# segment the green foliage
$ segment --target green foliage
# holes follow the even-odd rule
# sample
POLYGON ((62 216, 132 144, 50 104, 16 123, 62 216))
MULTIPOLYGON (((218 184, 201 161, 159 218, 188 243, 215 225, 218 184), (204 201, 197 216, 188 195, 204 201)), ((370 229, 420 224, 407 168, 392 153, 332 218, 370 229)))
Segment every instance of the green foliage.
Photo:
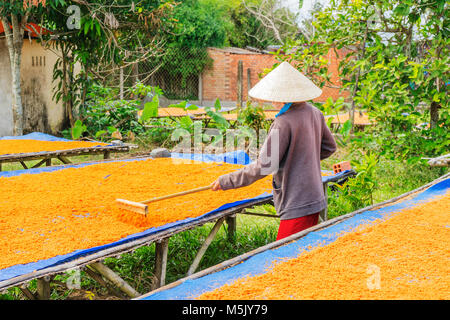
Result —
POLYGON ((100 78, 104 81, 106 76, 110 74, 112 69, 137 60, 145 60, 150 55, 160 55, 164 48, 159 45, 155 49, 155 45, 173 29, 174 22, 170 14, 174 4, 172 0, 154 0, 148 1, 140 0, 131 2, 126 0, 117 0, 111 1, 101 0, 85 2, 53 0, 49 2, 45 9, 35 17, 35 21, 40 21, 53 33, 43 36, 44 44, 60 52, 60 57, 54 67, 53 79, 55 84, 53 97, 56 102, 62 101, 71 126, 84 110, 87 93, 94 80, 100 78), (68 22, 73 12, 66 10, 72 5, 76 5, 80 10, 81 18, 78 25, 75 29, 68 22), (57 41, 49 41, 54 35, 59 35, 57 41))
MULTIPOLYGON (((300 70, 312 78, 315 83, 322 87, 328 84, 330 79, 327 69, 327 55, 330 50, 342 49, 340 53, 339 78, 343 85, 342 88, 350 92, 350 107, 361 110, 367 110, 371 118, 377 122, 374 128, 367 131, 367 138, 357 134, 355 144, 367 150, 366 145, 374 146, 383 154, 392 159, 415 161, 424 156, 435 156, 447 152, 449 147, 449 101, 448 97, 449 61, 449 29, 448 4, 445 0, 433 1, 381 1, 371 2, 336 0, 327 7, 315 13, 313 24, 316 30, 314 37, 304 45, 299 41, 288 44, 286 48, 288 55, 279 58, 297 62, 300 70)), ((347 133, 348 123, 341 130, 347 133)))
MULTIPOLYGON (((346 110, 347 108, 344 97, 339 97, 335 102, 332 97, 328 97, 326 101, 323 103, 318 105, 317 107, 322 111, 324 115, 336 115, 346 110)), ((329 117, 327 121, 329 126, 334 117, 329 117)))
MULTIPOLYGON (((327 125, 332 128, 332 121, 336 118, 335 115, 341 114, 344 112, 346 112, 348 107, 343 97, 339 97, 335 102, 332 97, 328 97, 324 104, 318 104, 318 107, 324 114, 328 116, 326 119, 327 125)), ((350 142, 351 138, 351 133, 352 125, 351 120, 348 120, 334 130, 336 131, 335 139, 339 146, 344 147, 350 142)))
MULTIPOLYGON (((277 59, 281 61, 286 61, 296 66, 297 69, 310 78, 317 85, 322 88, 326 85, 330 84, 331 79, 331 75, 328 71, 328 65, 329 61, 326 57, 331 47, 331 44, 321 42, 315 39, 305 43, 305 39, 301 38, 296 40, 288 40, 276 53, 277 59)), ((273 66, 274 67, 278 66, 278 63, 273 66)))
POLYGON ((150 118, 155 117, 158 115, 159 100, 158 95, 155 95, 152 99, 152 101, 150 102, 145 103, 144 106, 143 112, 139 120, 140 123, 143 123, 149 120, 150 118))
POLYGON ((4 1, 0 2, 0 16, 6 17, 10 18, 12 14, 20 18, 21 18, 25 15, 29 15, 40 14, 44 9, 46 4, 54 5, 55 4, 59 4, 63 0, 32 1, 27 0, 23 1, 4 1))
MULTIPOLYGON (((167 83, 171 79, 181 79, 181 87, 186 88, 189 77, 196 77, 207 67, 212 65, 212 61, 207 52, 207 47, 221 47, 225 44, 226 28, 224 18, 214 7, 197 0, 186 0, 180 2, 173 11, 173 17, 177 22, 176 29, 172 32, 167 34, 167 46, 164 55, 152 59, 151 65, 158 68, 158 73, 163 74, 167 83)), ((197 98, 195 97, 178 97, 176 91, 172 92, 165 87, 166 95, 170 98, 176 99, 197 98)))
POLYGON ((238 121, 243 125, 249 127, 253 129, 258 133, 260 129, 265 127, 265 116, 264 111, 262 107, 258 105, 254 105, 248 100, 246 107, 241 110, 238 116, 238 121))
MULTIPOLYGON (((265 245, 275 240, 278 224, 278 220, 271 218, 257 218, 241 215, 237 217, 238 229, 235 240, 230 242, 225 225, 221 228, 209 247, 201 261, 198 270, 199 271, 227 260, 244 253, 265 245)), ((213 224, 209 223, 201 227, 190 230, 174 235, 170 240, 168 253, 167 276, 166 282, 170 283, 186 276, 186 273, 195 257, 196 253, 211 230, 213 224)), ((125 253, 120 259, 112 258, 105 259, 105 264, 120 275, 124 279, 140 292, 147 292, 151 290, 151 281, 154 275, 155 253, 154 245, 140 247, 133 253, 125 253)))
POLYGON ((73 140, 75 140, 79 139, 82 135, 83 133, 87 131, 87 126, 83 124, 81 120, 77 120, 71 130, 71 135, 73 140))
POLYGON ((163 92, 157 87, 149 87, 139 83, 131 90, 136 97, 143 97, 150 93, 153 94, 152 101, 144 104, 144 108, 140 118, 138 118, 138 113, 141 102, 141 99, 129 100, 115 100, 117 94, 116 90, 95 84, 92 85, 87 95, 86 105, 81 111, 79 120, 77 120, 71 130, 73 139, 77 139, 84 133, 91 137, 105 139, 111 138, 114 134, 131 136, 143 134, 144 130, 143 124, 156 115, 159 104, 159 95, 163 92))
POLYGON ((167 118, 156 118, 150 119, 147 123, 148 127, 146 129, 139 137, 141 141, 146 141, 151 144, 155 144, 159 146, 165 146, 170 140, 173 125, 174 125, 172 120, 167 118))
POLYGON ((332 185, 338 192, 331 194, 329 199, 330 205, 338 209, 338 215, 350 212, 373 204, 373 195, 378 186, 378 184, 375 176, 375 172, 378 162, 379 162, 378 157, 373 154, 367 154, 362 156, 361 160, 355 160, 351 161, 352 166, 357 173, 357 176, 349 178, 342 186, 336 183, 332 183, 332 185))
POLYGON ((222 133, 226 131, 225 130, 229 129, 230 125, 229 123, 224 117, 220 111, 221 111, 221 107, 220 100, 216 99, 214 108, 212 108, 206 107, 205 109, 207 114, 214 122, 216 126, 222 133))
MULTIPOLYGON (((227 30, 227 45, 242 48, 244 48, 248 46, 263 49, 270 45, 278 44, 278 40, 274 36, 263 24, 257 17, 249 12, 241 1, 227 1, 227 7, 224 16, 228 17, 230 26, 227 30)), ((261 4, 261 1, 246 1, 249 3, 261 4)))

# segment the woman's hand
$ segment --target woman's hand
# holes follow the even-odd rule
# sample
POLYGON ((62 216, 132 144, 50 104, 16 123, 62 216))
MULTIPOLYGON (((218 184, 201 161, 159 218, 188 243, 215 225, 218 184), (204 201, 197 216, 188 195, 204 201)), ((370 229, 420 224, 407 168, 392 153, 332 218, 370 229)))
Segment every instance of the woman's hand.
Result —
POLYGON ((218 179, 212 183, 211 188, 212 191, 217 191, 222 190, 221 185, 220 187, 219 179, 218 179))

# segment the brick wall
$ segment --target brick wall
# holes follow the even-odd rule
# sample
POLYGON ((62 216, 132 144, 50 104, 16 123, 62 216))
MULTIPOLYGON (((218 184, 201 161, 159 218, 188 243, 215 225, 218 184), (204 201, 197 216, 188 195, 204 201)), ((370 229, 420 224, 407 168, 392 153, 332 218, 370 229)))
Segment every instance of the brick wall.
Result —
POLYGON ((203 72, 202 78, 203 86, 202 94, 203 100, 214 100, 218 98, 225 101, 237 101, 238 93, 237 84, 238 62, 243 61, 243 100, 247 101, 248 83, 248 78, 247 73, 250 68, 250 87, 254 86, 259 80, 259 74, 266 68, 271 68, 276 61, 273 55, 269 54, 262 54, 242 49, 234 48, 227 48, 223 49, 213 48, 208 48, 209 56, 214 60, 213 66, 203 72))
MULTIPOLYGON (((339 79, 339 73, 338 68, 340 60, 339 61, 334 50, 330 49, 326 57, 329 63, 328 72, 331 76, 330 78, 331 82, 331 86, 324 86, 322 89, 323 92, 321 96, 313 100, 319 102, 324 102, 330 97, 336 100, 340 97, 348 98, 350 92, 346 91, 340 92, 340 89, 335 87, 339 87, 342 85, 339 79)), ((339 57, 342 57, 347 53, 342 50, 337 50, 339 57)))
POLYGON ((230 96, 231 100, 236 101, 238 100, 238 64, 240 60, 243 62, 243 101, 245 102, 248 97, 247 93, 260 79, 259 75, 267 68, 271 68, 276 62, 274 55, 268 54, 253 54, 231 54, 230 57, 230 87, 235 89, 231 92, 230 96), (248 81, 248 69, 250 69, 250 86, 249 88, 248 81))
MULTIPOLYGON (((243 101, 247 101, 248 83, 248 78, 247 73, 250 68, 250 88, 254 86, 260 79, 259 75, 266 68, 271 68, 276 61, 274 55, 270 54, 263 54, 243 49, 235 48, 226 48, 222 49, 216 48, 208 48, 209 56, 214 60, 212 67, 204 71, 202 75, 202 97, 204 101, 214 101, 218 98, 222 101, 230 102, 231 101, 236 102, 238 98, 237 78, 239 61, 243 61, 243 101)), ((330 50, 327 57, 330 62, 329 72, 332 73, 332 81, 338 86, 338 63, 334 51, 330 50)), ((322 95, 314 100, 323 103, 330 95, 334 100, 341 96, 347 96, 348 94, 341 94, 337 88, 324 87, 322 95)))

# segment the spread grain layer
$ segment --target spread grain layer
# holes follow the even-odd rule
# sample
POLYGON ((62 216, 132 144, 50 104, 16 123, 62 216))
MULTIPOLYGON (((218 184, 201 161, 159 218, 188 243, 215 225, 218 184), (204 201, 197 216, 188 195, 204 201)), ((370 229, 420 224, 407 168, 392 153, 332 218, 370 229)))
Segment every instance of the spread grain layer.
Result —
POLYGON ((0 140, 0 155, 12 154, 27 153, 32 153, 48 151, 58 151, 99 146, 105 146, 108 144, 97 142, 73 141, 45 141, 22 139, 24 140, 0 140))
POLYGON ((450 192, 445 195, 429 201, 394 213, 385 220, 363 225, 342 235, 335 242, 298 253, 298 257, 275 263, 264 273, 256 276, 243 278, 201 295, 199 299, 229 299, 233 300, 268 299, 430 299, 450 299, 450 268, 449 264, 450 240, 449 220, 450 192))
POLYGON ((121 198, 133 201, 139 201, 183 191, 210 184, 219 176, 236 170, 242 166, 223 163, 209 163, 186 160, 156 159, 150 160, 104 163, 37 174, 24 174, 17 176, 0 178, 0 270, 14 265, 28 263, 69 253, 79 249, 85 249, 114 242, 132 234, 180 220, 196 217, 218 208, 226 203, 252 198, 271 191, 271 178, 267 177, 250 186, 238 190, 220 191, 206 191, 149 204, 149 213, 147 217, 120 209, 116 206, 115 199, 121 198))

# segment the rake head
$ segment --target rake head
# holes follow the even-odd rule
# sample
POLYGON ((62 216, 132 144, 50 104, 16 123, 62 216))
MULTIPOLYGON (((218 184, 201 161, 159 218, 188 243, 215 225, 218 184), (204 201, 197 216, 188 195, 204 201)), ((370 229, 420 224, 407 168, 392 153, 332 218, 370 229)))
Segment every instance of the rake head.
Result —
POLYGON ((145 204, 139 202, 135 202, 123 199, 116 199, 116 204, 117 204, 119 208, 129 211, 141 214, 145 216, 147 216, 148 212, 148 206, 145 204))

